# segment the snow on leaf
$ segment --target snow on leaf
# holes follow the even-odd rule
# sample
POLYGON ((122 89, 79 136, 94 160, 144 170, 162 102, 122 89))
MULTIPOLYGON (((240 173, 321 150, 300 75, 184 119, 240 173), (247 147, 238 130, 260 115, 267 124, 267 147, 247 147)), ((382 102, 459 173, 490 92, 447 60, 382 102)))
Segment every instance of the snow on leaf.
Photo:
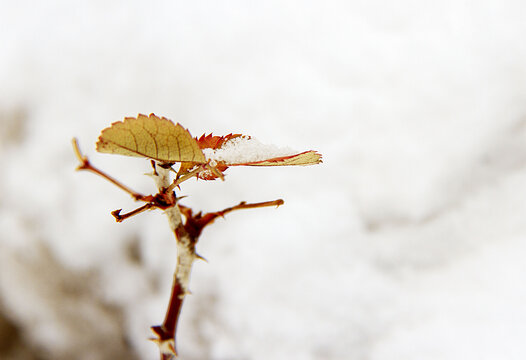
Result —
POLYGON ((261 143, 255 139, 245 136, 238 136, 225 140, 220 147, 212 149, 204 148, 203 152, 212 165, 222 163, 228 166, 278 166, 301 165, 311 165, 321 163, 321 155, 314 151, 307 151, 300 153, 288 148, 281 148, 271 145, 266 145, 261 143))
MULTIPOLYGON (((230 166, 279 166, 312 165, 317 164, 322 162, 321 155, 315 151, 306 151, 299 153, 288 148, 281 148, 271 145, 266 145, 261 143, 255 139, 248 136, 236 134, 231 134, 222 137, 218 136, 212 136, 211 134, 207 136, 203 135, 197 140, 211 166, 222 173, 230 166)), ((218 177, 209 169, 204 169, 198 173, 197 177, 204 180, 213 180, 218 177)))
POLYGON ((96 145, 96 149, 100 152, 131 156, 150 158, 159 161, 168 163, 173 162, 181 162, 206 163, 206 159, 196 140, 190 134, 190 133, 179 124, 175 124, 164 117, 160 118, 153 114, 147 115, 139 114, 136 118, 130 117, 126 117, 123 121, 115 122, 109 127, 103 130, 96 145))

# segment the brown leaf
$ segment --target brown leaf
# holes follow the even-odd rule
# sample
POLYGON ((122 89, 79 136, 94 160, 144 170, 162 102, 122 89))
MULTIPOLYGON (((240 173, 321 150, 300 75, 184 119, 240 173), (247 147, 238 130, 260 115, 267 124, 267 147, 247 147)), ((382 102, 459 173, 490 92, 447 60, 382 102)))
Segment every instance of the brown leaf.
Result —
POLYGON ((206 163, 206 159, 197 142, 190 134, 190 133, 179 124, 175 124, 171 121, 165 118, 160 118, 153 114, 149 116, 139 114, 137 118, 129 117, 125 118, 124 121, 115 122, 109 127, 103 130, 96 145, 96 149, 100 152, 149 158, 166 163, 177 162, 181 162, 206 163))
POLYGON ((322 162, 322 155, 315 151, 309 150, 298 154, 271 158, 259 161, 240 163, 229 163, 228 166, 289 166, 300 165, 302 166, 318 164, 322 162))
POLYGON ((200 148, 203 149, 207 148, 216 149, 220 148, 226 142, 232 139, 242 136, 244 136, 240 134, 231 134, 224 136, 214 136, 211 134, 207 135, 203 134, 199 139, 196 138, 200 148))

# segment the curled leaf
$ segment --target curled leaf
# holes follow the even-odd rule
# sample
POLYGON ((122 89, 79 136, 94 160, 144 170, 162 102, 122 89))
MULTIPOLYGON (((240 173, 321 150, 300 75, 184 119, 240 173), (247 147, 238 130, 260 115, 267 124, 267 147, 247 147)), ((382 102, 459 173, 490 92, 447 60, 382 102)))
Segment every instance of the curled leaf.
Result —
POLYGON ((224 143, 235 138, 244 137, 243 135, 239 134, 232 134, 232 133, 225 136, 214 136, 211 134, 207 135, 203 135, 198 139, 196 139, 200 148, 203 149, 209 148, 210 149, 217 149, 222 147, 224 143))
POLYGON ((271 145, 262 144, 255 139, 248 136, 237 135, 233 136, 231 134, 224 137, 213 137, 218 138, 215 142, 219 145, 208 148, 202 148, 207 159, 212 164, 218 164, 222 163, 228 166, 280 166, 303 165, 311 165, 321 163, 321 155, 313 150, 299 153, 289 148, 282 148, 271 145))
MULTIPOLYGON (((210 135, 204 135, 197 139, 199 145, 203 151, 209 164, 222 173, 230 166, 281 166, 312 165, 322 163, 321 154, 312 150, 299 153, 287 148, 279 148, 272 145, 266 145, 248 136, 237 134, 231 134, 224 136, 214 136, 210 135)), ((208 169, 203 168, 197 175, 198 178, 205 180, 212 180, 218 177, 208 169)))
POLYGON ((177 162, 206 163, 206 159, 196 140, 190 134, 190 133, 179 124, 175 124, 164 117, 160 118, 153 114, 147 115, 139 114, 136 118, 130 117, 126 117, 123 121, 115 122, 109 127, 103 130, 96 145, 96 149, 100 152, 131 156, 150 158, 161 162, 170 163, 177 162))
POLYGON ((238 166, 242 165, 247 166, 286 166, 301 165, 301 166, 318 164, 322 162, 321 158, 322 156, 318 152, 310 150, 297 154, 285 156, 280 156, 263 160, 242 163, 228 164, 231 166, 238 166))
MULTIPOLYGON (((213 150, 221 148, 226 142, 235 138, 242 137, 244 136, 240 134, 232 134, 232 133, 225 136, 215 136, 211 134, 208 135, 204 134, 199 138, 196 138, 198 144, 201 149, 211 149, 213 150)), ((228 167, 224 162, 214 162, 214 169, 209 168, 207 169, 205 168, 197 174, 197 178, 204 180, 213 180, 219 177, 218 174, 222 174, 228 167)), ((182 163, 178 175, 179 176, 194 167, 191 163, 182 163)))

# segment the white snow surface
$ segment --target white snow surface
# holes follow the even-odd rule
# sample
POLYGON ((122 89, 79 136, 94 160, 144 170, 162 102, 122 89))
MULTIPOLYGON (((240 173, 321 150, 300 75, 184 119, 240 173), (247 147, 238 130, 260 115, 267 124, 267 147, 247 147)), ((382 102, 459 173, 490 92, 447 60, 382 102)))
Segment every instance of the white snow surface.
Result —
MULTIPOLYGON (((99 132, 112 122, 151 111, 181 123, 194 135, 241 133, 257 137, 263 143, 323 153, 323 165, 282 168, 229 168, 224 181, 189 181, 181 185, 182 203, 197 210, 214 211, 245 201, 286 200, 282 207, 241 211, 219 219, 204 231, 196 250, 209 261, 196 263, 180 320, 178 346, 181 359, 483 360, 526 359, 526 261, 526 29, 524 0, 390 1, 174 1, 100 0, 81 2, 53 0, 0 2, 0 259, 0 316, 15 325, 26 350, 51 359, 110 359, 119 358, 158 359, 156 346, 147 340, 150 326, 162 322, 170 290, 177 249, 163 213, 154 210, 117 224, 109 211, 138 207, 128 195, 93 174, 73 171, 77 165, 69 140, 75 135, 92 163, 144 194, 155 192, 147 160, 95 153, 94 146, 99 132)), ((9 348, 0 358, 15 359, 14 348, 9 348)))
POLYGON ((298 154, 299 152, 287 147, 280 147, 273 145, 263 144, 256 139, 248 136, 239 136, 226 141, 217 149, 205 148, 203 151, 207 160, 210 160, 210 164, 214 166, 221 161, 228 165, 237 164, 267 160, 273 158, 298 154))

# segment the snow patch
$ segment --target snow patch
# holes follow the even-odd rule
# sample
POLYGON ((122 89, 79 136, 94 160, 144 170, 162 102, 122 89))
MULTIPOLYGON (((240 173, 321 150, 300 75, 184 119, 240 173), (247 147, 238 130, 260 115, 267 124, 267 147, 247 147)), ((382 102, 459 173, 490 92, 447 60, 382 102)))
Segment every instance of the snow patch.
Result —
POLYGON ((274 145, 269 145, 263 144, 254 138, 246 136, 240 136, 226 141, 221 148, 217 149, 208 148, 203 150, 205 157, 209 160, 211 165, 214 166, 219 162, 223 162, 228 165, 232 165, 244 163, 261 161, 277 157, 288 156, 299 153, 288 147, 278 147, 274 145))

